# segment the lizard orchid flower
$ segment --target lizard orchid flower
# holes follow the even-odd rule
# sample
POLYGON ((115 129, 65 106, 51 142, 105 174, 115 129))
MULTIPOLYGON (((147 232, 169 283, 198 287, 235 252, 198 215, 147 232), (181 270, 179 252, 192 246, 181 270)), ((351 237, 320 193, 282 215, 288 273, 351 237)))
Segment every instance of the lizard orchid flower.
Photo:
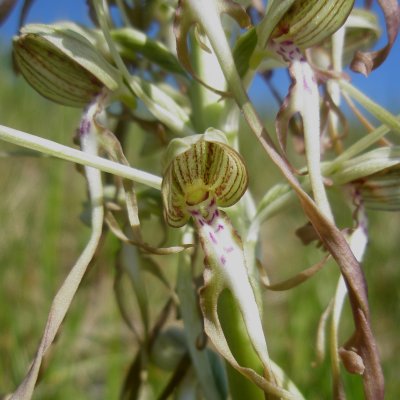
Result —
POLYGON ((162 191, 165 219, 172 228, 184 226, 192 217, 205 257, 204 285, 200 292, 200 300, 204 319, 205 331, 217 349, 233 367, 256 383, 274 398, 298 398, 281 387, 269 358, 259 310, 254 292, 250 281, 241 239, 226 213, 218 207, 230 207, 240 199, 246 190, 248 182, 247 170, 242 157, 232 148, 227 143, 223 133, 209 128, 205 134, 179 139, 174 139, 170 144, 167 154, 167 163, 162 184, 162 191), (263 377, 252 369, 241 366, 236 360, 226 338, 218 316, 218 301, 220 294, 226 289, 230 291, 243 319, 249 340, 263 366, 263 377))

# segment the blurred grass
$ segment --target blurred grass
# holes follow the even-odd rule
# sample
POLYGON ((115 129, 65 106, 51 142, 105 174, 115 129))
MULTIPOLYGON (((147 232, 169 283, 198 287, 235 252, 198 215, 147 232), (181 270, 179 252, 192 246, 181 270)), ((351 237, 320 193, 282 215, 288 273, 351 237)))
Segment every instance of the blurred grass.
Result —
MULTIPOLYGON (((0 198, 0 353, 0 394, 12 391, 24 376, 40 339, 52 298, 87 240, 90 231, 79 219, 85 197, 85 183, 72 164, 53 159, 36 157, 1 157, 0 198)), ((108 238, 96 264, 87 275, 67 317, 61 334, 34 397, 38 399, 117 399, 125 372, 136 351, 136 344, 119 316, 113 294, 114 256, 117 246, 115 240, 108 238)), ((337 266, 332 261, 314 278, 297 289, 282 293, 266 293, 264 297, 266 330, 271 354, 301 388, 307 399, 327 399, 331 397, 329 358, 320 366, 314 368, 316 330, 319 318, 334 292, 338 276, 337 266)), ((400 227, 398 214, 370 213, 370 244, 364 263, 370 294, 373 325, 381 352, 387 385, 388 399, 395 399, 400 390, 399 328, 400 318, 400 270, 399 266, 400 250, 398 243, 400 227)), ((0 123, 70 145, 80 116, 80 111, 55 105, 39 96, 20 79, 16 79, 8 69, 2 67, 0 71, 0 123)), ((273 281, 285 279, 321 258, 321 250, 301 246, 293 231, 306 222, 298 205, 263 226, 261 258, 273 281)), ((275 168, 259 148, 252 135, 243 140, 244 153, 251 175, 251 188, 258 199, 279 177, 275 168)), ((344 373, 350 399, 362 399, 361 380, 344 373)), ((345 311, 342 341, 348 337, 353 327, 348 306, 345 311)), ((348 210, 338 207, 336 216, 342 227, 351 225, 348 210)), ((0 152, 17 149, 0 142, 0 152)), ((159 163, 159 153, 149 159, 154 166, 159 163)), ((329 194, 340 202, 340 193, 329 194)))

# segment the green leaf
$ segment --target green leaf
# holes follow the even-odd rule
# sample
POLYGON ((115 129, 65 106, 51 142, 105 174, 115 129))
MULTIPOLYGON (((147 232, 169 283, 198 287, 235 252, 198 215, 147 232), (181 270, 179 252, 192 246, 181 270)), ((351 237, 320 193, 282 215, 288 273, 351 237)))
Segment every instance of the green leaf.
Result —
POLYGON ((114 30, 110 32, 113 39, 118 46, 122 56, 128 59, 134 60, 137 58, 136 53, 139 53, 150 61, 158 65, 167 71, 184 75, 186 75, 183 69, 174 55, 162 43, 152 39, 142 32, 132 28, 121 28, 123 29, 114 30))
POLYGON ((233 55, 236 67, 240 76, 243 77, 249 69, 249 62, 257 43, 257 30, 253 27, 239 37, 233 50, 233 55))

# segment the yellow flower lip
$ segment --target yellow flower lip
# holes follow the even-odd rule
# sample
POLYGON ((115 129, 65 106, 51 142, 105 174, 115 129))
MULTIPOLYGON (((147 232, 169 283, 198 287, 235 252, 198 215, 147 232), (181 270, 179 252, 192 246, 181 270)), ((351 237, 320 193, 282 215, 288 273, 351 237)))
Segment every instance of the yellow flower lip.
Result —
POLYGON ((167 152, 169 162, 166 167, 162 185, 162 194, 164 205, 165 217, 168 224, 174 227, 179 227, 185 225, 191 216, 188 209, 201 204, 211 196, 215 198, 218 206, 228 207, 236 203, 244 193, 248 184, 248 175, 243 159, 236 151, 227 144, 224 133, 211 129, 204 134, 171 141, 170 148, 167 152))
POLYGON ((186 191, 186 204, 192 206, 196 205, 203 202, 208 198, 209 194, 209 190, 200 182, 201 183, 190 185, 188 185, 186 191))

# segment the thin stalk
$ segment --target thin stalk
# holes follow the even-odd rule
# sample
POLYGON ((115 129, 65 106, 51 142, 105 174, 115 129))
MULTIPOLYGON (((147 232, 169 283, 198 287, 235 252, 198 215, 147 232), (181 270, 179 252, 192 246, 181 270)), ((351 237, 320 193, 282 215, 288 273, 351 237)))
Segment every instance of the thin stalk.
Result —
MULTIPOLYGON (((226 105, 226 101, 221 101, 221 95, 215 93, 196 80, 192 80, 189 91, 192 107, 196 111, 193 116, 195 129, 199 132, 203 132, 210 126, 219 127, 221 113, 226 105)), ((213 53, 205 52, 196 41, 194 35, 191 35, 191 54, 192 62, 197 74, 201 80, 207 82, 208 85, 222 91, 226 90, 226 85, 224 76, 220 68, 218 61, 213 53)), ((205 45, 209 45, 206 36, 203 40, 205 45)))
POLYGON ((121 0, 116 0, 116 3, 118 7, 124 25, 127 27, 131 26, 131 24, 125 9, 125 5, 123 1, 121 0))
POLYGON ((396 117, 391 113, 382 107, 352 85, 348 82, 344 80, 339 80, 338 83, 341 88, 353 98, 358 102, 369 112, 382 123, 386 125, 392 129, 395 133, 400 134, 400 123, 396 117))
MULTIPOLYGON (((345 33, 345 27, 341 27, 332 37, 332 58, 333 70, 338 73, 342 73, 342 63, 344 43, 345 33)), ((337 114, 333 112, 329 112, 328 119, 328 128, 335 150, 339 155, 343 150, 343 145, 339 139, 338 130, 338 118, 337 114)), ((336 81, 331 80, 327 84, 327 89, 329 93, 332 100, 336 106, 339 106, 341 98, 340 95, 340 89, 336 81)))
POLYGON ((0 125, 0 139, 13 144, 43 153, 44 154, 83 165, 90 166, 102 171, 110 173, 123 178, 129 179, 134 181, 159 190, 161 189, 161 178, 155 175, 105 159, 96 155, 90 154, 28 133, 0 125))
POLYGON ((335 399, 344 399, 344 390, 342 382, 340 378, 340 361, 338 351, 339 346, 338 341, 338 335, 340 318, 344 302, 347 295, 347 291, 345 282, 342 274, 339 278, 334 298, 330 328, 330 337, 329 346, 331 357, 331 365, 333 385, 333 394, 335 399))

